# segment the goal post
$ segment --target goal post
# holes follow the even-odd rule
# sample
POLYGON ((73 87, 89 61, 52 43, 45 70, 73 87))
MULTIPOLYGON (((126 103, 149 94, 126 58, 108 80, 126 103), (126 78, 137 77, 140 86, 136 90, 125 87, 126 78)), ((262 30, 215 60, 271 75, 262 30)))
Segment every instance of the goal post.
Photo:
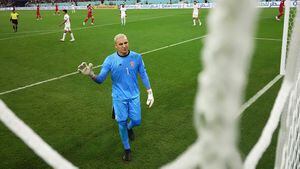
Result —
POLYGON ((287 53, 287 42, 288 38, 289 22, 290 6, 290 0, 286 0, 285 5, 285 6, 284 23, 282 39, 281 56, 280 70, 280 74, 283 75, 285 74, 286 59, 287 53))
POLYGON ((300 2, 299 0, 286 0, 285 2, 284 21, 283 31, 282 38, 281 57, 280 69, 280 73, 281 75, 285 75, 286 63, 287 56, 291 39, 292 31, 295 20, 296 12, 296 7, 300 2))
POLYGON ((299 4, 294 7, 289 9, 293 9, 293 17, 291 14, 291 10, 288 16, 293 18, 289 18, 289 29, 287 34, 286 49, 286 64, 284 72, 285 74, 283 82, 267 123, 264 128, 262 134, 252 150, 246 158, 244 166, 244 169, 255 169, 258 162, 269 145, 274 132, 280 124, 276 154, 275 169, 299 169, 300 167, 300 93, 300 19, 299 4))

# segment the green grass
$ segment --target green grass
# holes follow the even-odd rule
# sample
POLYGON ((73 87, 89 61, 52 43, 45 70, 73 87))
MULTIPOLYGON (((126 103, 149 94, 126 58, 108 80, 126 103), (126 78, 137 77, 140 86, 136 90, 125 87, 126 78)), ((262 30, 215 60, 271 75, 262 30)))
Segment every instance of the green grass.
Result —
MULTIPOLYGON (((202 70, 200 51, 203 46, 203 38, 143 55, 144 60, 154 93, 155 101, 153 108, 147 109, 145 105, 146 95, 145 89, 141 85, 142 119, 142 125, 134 130, 138 138, 132 143, 133 161, 125 165, 121 160, 122 146, 119 138, 117 124, 111 118, 111 83, 109 77, 103 85, 98 85, 87 78, 78 74, 40 85, 0 96, 0 97, 10 108, 48 143, 66 158, 78 167, 86 169, 105 168, 137 168, 156 168, 174 159, 197 139, 193 124, 193 107, 197 83, 197 74, 202 70)), ((57 25, 63 21, 63 16, 54 16, 52 11, 42 11, 43 20, 35 21, 35 11, 18 11, 20 15, 19 32, 13 33, 9 21, 9 12, 0 12, 0 65, 1 69, 0 80, 0 92, 9 90, 76 71, 78 65, 83 61, 91 62, 95 65, 101 64, 107 55, 114 51, 113 42, 114 35, 121 32, 127 34, 130 42, 130 49, 142 53, 186 40, 206 35, 206 17, 209 11, 204 9, 201 12, 202 27, 192 27, 191 10, 128 10, 127 27, 121 27, 119 23, 119 10, 95 10, 96 25, 92 26, 81 26, 87 11, 78 11, 74 14, 70 14, 72 22, 72 28, 76 41, 72 43, 67 40, 63 43, 59 42, 63 32, 62 28, 57 25)), ((249 81, 246 91, 246 99, 248 99, 275 77, 279 73, 281 41, 256 40, 256 46, 249 76, 249 81)), ((280 85, 278 82, 242 115, 240 125, 241 133, 240 150, 244 158, 258 138, 267 119, 280 85)), ((51 168, 37 156, 1 123, 0 128, 0 168, 18 169, 51 168)), ((266 38, 281 39, 282 33, 282 22, 276 22, 274 18, 277 11, 272 9, 266 9, 261 11, 256 38, 266 38)), ((258 168, 264 169, 273 167, 275 152, 275 139, 261 161, 258 168)))

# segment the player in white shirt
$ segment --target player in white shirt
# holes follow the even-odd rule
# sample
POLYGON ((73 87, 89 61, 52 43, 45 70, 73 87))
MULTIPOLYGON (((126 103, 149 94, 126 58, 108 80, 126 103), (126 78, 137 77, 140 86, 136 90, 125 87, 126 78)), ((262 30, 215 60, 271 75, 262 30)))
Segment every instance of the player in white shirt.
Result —
POLYGON ((127 8, 126 10, 124 3, 123 5, 121 5, 120 9, 121 15, 120 13, 121 17, 121 25, 124 25, 125 27, 126 21, 126 12, 127 8))
POLYGON ((70 16, 67 14, 67 10, 65 9, 63 10, 64 14, 64 20, 60 25, 61 27, 64 23, 65 24, 63 36, 61 40, 62 42, 65 41, 65 37, 67 32, 69 32, 71 37, 71 41, 70 39, 71 42, 75 41, 74 36, 71 30, 70 16))
POLYGON ((71 5, 72 13, 75 13, 76 11, 76 9, 74 3, 73 1, 71 5))
POLYGON ((196 22, 197 20, 200 27, 202 23, 201 22, 198 15, 199 15, 199 9, 198 5, 196 1, 194 1, 193 10, 192 19, 193 17, 193 25, 196 26, 196 22))

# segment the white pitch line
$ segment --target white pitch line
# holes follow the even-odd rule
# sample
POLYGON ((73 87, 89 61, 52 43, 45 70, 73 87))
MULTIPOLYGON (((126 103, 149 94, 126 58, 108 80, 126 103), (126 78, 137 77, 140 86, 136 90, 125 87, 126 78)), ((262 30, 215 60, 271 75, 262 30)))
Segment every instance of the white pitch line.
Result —
POLYGON ((39 85, 45 83, 60 79, 62 79, 62 78, 70 76, 79 73, 77 72, 73 72, 68 74, 63 75, 53 78, 42 81, 28 85, 16 88, 11 90, 5 91, 0 93, 0 95, 2 95, 10 93, 24 89, 39 85))
POLYGON ((177 43, 169 45, 159 48, 152 50, 142 53, 140 54, 145 54, 154 52, 160 50, 175 46, 185 43, 200 39, 204 38, 208 35, 203 35, 205 36, 202 36, 194 38, 187 40, 177 43))
POLYGON ((257 40, 262 40, 275 41, 280 41, 281 43, 282 39, 278 39, 270 38, 254 38, 257 40))
POLYGON ((259 98, 267 91, 280 79, 281 79, 282 75, 278 74, 280 75, 278 75, 265 86, 260 90, 246 102, 242 105, 240 109, 238 115, 237 113, 237 117, 239 116, 249 107, 259 98))
MULTIPOLYGON (((42 81, 27 85, 10 90, 6 91, 0 93, 0 96, 3 95, 14 92, 25 89, 35 86, 45 83, 60 79, 73 75, 78 74, 78 72, 76 71, 71 73, 70 73, 56 77, 42 81)), ((157 51, 171 47, 179 45, 185 43, 200 39, 206 37, 206 35, 205 35, 203 36, 202 36, 194 38, 180 42, 169 45, 163 47, 148 51, 140 53, 143 55, 157 51)), ((92 68, 98 68, 102 66, 100 65, 98 65, 92 68)))

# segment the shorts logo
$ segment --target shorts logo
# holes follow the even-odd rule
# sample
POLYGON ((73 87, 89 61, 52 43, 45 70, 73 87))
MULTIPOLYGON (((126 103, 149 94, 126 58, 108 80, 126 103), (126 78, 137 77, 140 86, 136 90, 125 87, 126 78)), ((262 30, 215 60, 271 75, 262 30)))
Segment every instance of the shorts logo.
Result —
POLYGON ((131 60, 130 64, 133 69, 134 67, 134 62, 132 61, 131 60))

